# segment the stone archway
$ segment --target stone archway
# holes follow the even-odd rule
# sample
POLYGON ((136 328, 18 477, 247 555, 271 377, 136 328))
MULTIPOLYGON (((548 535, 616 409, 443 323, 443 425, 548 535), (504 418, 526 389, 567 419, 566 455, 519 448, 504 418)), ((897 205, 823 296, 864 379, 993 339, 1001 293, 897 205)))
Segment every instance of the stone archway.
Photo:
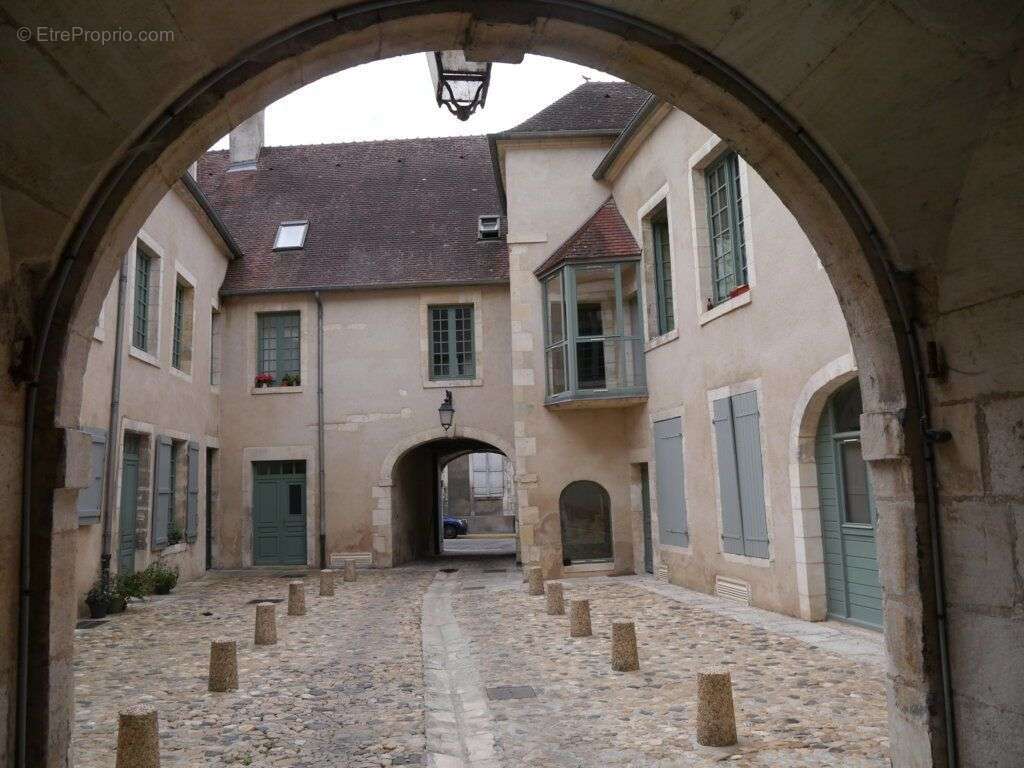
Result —
POLYGON ((815 442, 819 421, 829 397, 840 387, 857 375, 856 363, 851 352, 836 359, 820 369, 806 382, 795 404, 789 441, 791 494, 796 558, 796 570, 800 616, 808 621, 820 621, 826 617, 825 581, 821 527, 821 515, 818 499, 818 481, 815 457, 815 442))
MULTIPOLYGON (((934 599, 927 576, 927 515, 913 494, 920 489, 922 451, 918 434, 904 434, 902 424, 918 422, 911 349, 897 330, 905 321, 883 245, 886 234, 826 154, 786 112, 745 77, 677 35, 585 3, 552 2, 486 2, 425 0, 400 4, 374 4, 308 20, 266 39, 258 49, 228 60, 158 118, 149 118, 111 163, 90 197, 75 208, 75 223, 52 287, 52 320, 33 367, 37 403, 31 456, 34 533, 32 574, 42 599, 33 610, 33 720, 56 727, 65 717, 71 653, 70 607, 61 600, 60 552, 67 551, 73 499, 54 492, 68 483, 61 470, 81 458, 62 428, 75 426, 81 400, 81 379, 61 372, 82 370, 101 300, 116 270, 118 258, 159 199, 200 152, 242 120, 295 88, 340 69, 398 54, 465 46, 478 58, 514 58, 527 51, 594 65, 646 88, 694 116, 734 147, 767 181, 805 229, 839 293, 861 371, 868 429, 866 442, 882 507, 905 523, 895 532, 882 567, 893 575, 886 592, 893 668, 893 731, 905 735, 906 754, 942 758, 942 717, 929 706, 939 695, 936 681, 934 599)), ((62 750, 61 737, 48 746, 45 726, 33 752, 41 766, 62 750)), ((389 486, 380 483, 374 525, 387 525, 383 510, 390 506, 389 486)), ((525 440, 517 456, 517 472, 529 476, 530 449, 525 440)))
POLYGON ((379 478, 372 491, 376 504, 372 512, 373 530, 373 562, 380 567, 390 567, 405 558, 396 559, 396 553, 399 548, 396 543, 396 508, 393 490, 395 486, 395 470, 401 459, 419 447, 431 444, 445 445, 450 442, 454 445, 496 450, 514 461, 514 452, 512 446, 498 435, 477 428, 458 425, 448 432, 438 427, 408 436, 393 447, 382 462, 379 478))

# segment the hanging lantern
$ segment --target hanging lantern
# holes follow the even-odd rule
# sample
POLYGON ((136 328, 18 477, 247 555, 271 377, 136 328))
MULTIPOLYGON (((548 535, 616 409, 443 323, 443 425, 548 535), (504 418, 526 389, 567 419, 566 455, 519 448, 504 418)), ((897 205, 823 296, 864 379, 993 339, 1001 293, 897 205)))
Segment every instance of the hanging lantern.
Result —
POLYGON ((450 390, 446 390, 444 399, 438 410, 439 414, 440 425, 445 432, 452 426, 454 418, 455 412, 452 400, 452 394, 450 390))
POLYGON ((484 107, 490 79, 491 63, 468 61, 463 50, 452 50, 427 53, 429 67, 438 106, 444 106, 460 120, 465 121, 479 108, 484 107))

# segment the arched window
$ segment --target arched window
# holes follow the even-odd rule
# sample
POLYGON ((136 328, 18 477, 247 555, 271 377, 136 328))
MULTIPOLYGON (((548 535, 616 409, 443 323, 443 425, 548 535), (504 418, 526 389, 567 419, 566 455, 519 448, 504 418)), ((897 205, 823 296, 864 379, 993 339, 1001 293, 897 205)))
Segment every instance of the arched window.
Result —
POLYGON ((569 483, 562 492, 560 498, 560 514, 564 564, 601 561, 609 561, 613 558, 610 501, 607 491, 597 483, 585 480, 569 483))

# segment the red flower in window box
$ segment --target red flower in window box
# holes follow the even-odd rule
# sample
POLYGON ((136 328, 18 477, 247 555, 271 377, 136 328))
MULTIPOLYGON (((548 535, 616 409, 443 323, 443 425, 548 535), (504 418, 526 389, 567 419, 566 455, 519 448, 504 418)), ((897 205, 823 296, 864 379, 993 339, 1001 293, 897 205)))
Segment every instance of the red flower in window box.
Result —
POLYGON ((730 291, 729 298, 733 298, 749 291, 751 287, 747 284, 739 285, 730 291))
POLYGON ((255 380, 257 387, 264 387, 271 386, 274 380, 273 375, 269 373, 261 373, 256 375, 255 380))

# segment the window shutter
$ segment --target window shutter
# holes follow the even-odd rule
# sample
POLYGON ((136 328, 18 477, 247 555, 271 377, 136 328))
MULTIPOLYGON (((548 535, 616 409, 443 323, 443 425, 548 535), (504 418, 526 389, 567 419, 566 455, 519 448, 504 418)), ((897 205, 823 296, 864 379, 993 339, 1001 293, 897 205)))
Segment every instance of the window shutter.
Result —
POLYGON ((654 422, 654 433, 659 530, 659 539, 661 544, 683 546, 688 545, 688 535, 682 445, 681 417, 654 422))
POLYGON ((722 534, 723 550, 728 553, 744 554, 743 532, 740 502, 740 495, 733 427, 732 404, 728 397, 713 401, 713 425, 716 438, 719 480, 722 511, 722 534))
POLYGON ((767 559, 768 555, 768 536, 765 507, 762 458, 760 439, 759 418, 756 392, 746 392, 732 397, 733 428, 735 439, 739 492, 745 555, 767 559))
POLYGON ((153 549, 166 547, 168 543, 167 532, 171 512, 170 507, 172 492, 170 476, 171 472, 172 440, 169 436, 159 435, 156 439, 155 475, 151 538, 153 549))
POLYGON ((89 487, 80 491, 77 502, 78 524, 83 525, 99 523, 106 463, 106 456, 107 434, 105 430, 87 428, 82 431, 89 434, 92 440, 90 451, 91 481, 89 487))
POLYGON ((187 490, 187 507, 186 538, 188 542, 194 542, 197 536, 198 526, 198 496, 199 492, 198 483, 199 444, 190 440, 188 445, 187 490))

